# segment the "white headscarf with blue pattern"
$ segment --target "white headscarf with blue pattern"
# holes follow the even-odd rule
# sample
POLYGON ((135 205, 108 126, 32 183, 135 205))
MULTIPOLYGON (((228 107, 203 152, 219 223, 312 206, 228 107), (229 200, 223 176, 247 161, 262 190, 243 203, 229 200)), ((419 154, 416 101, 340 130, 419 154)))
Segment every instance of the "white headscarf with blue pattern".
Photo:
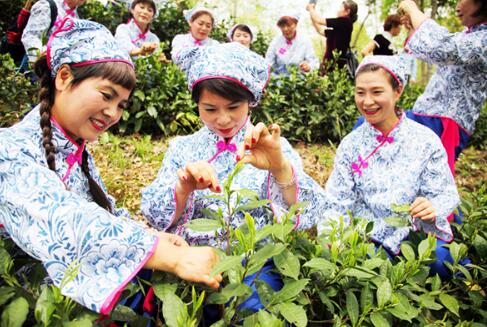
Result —
POLYGON ((374 64, 379 66, 386 70, 398 83, 404 87, 406 86, 409 76, 409 72, 408 65, 404 59, 400 56, 394 55, 395 56, 378 55, 374 56, 366 56, 362 61, 355 72, 357 73, 366 66, 369 65, 374 64))
POLYGON ((221 78, 233 81, 245 88, 254 95, 255 104, 259 102, 262 97, 269 80, 270 74, 270 69, 264 58, 239 43, 233 42, 234 43, 219 44, 214 46, 189 48, 181 50, 177 63, 186 74, 190 91, 198 82, 209 79, 221 78))
POLYGON ((74 19, 70 17, 66 17, 52 34, 49 39, 47 46, 47 58, 52 77, 55 77, 60 66, 64 64, 74 64, 79 66, 103 62, 111 62, 115 61, 124 62, 134 67, 128 54, 120 49, 115 39, 109 30, 101 24, 86 20, 74 19))

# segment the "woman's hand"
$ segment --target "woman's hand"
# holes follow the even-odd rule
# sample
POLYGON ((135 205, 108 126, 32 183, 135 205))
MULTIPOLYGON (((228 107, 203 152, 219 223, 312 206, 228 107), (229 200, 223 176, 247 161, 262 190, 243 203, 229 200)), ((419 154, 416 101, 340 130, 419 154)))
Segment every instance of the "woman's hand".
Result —
POLYGON ((415 199, 415 200, 412 204, 410 209, 410 213, 413 218, 418 218, 427 222, 430 222, 436 219, 436 211, 431 202, 427 199, 423 197, 419 197, 415 199))
POLYGON ((140 48, 141 54, 142 55, 152 54, 155 50, 157 47, 157 43, 155 42, 145 42, 145 44, 144 42, 140 48))
POLYGON ((162 232, 157 233, 159 237, 159 241, 166 242, 179 247, 188 247, 189 245, 181 236, 174 234, 162 232))
POLYGON ((302 71, 307 72, 309 72, 311 69, 310 64, 309 66, 308 62, 304 61, 305 62, 300 63, 299 67, 302 71))
POLYGON ((176 191, 179 191, 183 194, 188 194, 198 189, 206 189, 208 188, 212 191, 217 193, 221 192, 221 187, 219 184, 218 178, 216 173, 212 166, 206 161, 197 161, 199 162, 187 163, 184 169, 178 169, 177 174, 179 178, 176 187, 176 191))
POLYGON ((405 26, 409 30, 417 29, 428 17, 419 9, 415 1, 411 0, 403 0, 399 5, 398 12, 401 16, 401 21, 405 26))
POLYGON ((158 232, 159 240, 156 249, 154 253, 144 266, 147 269, 154 269, 175 274, 179 277, 190 282, 203 283, 213 288, 218 288, 223 276, 219 274, 210 278, 211 272, 214 266, 218 263, 219 259, 215 251, 209 247, 196 247, 190 246, 183 240, 184 244, 179 245, 175 245, 172 241, 176 240, 180 241, 178 236, 174 235, 172 237, 163 232, 158 232))
POLYGON ((178 251, 179 258, 172 272, 173 273, 182 279, 192 282, 205 284, 215 289, 218 288, 222 278, 221 274, 210 277, 211 272, 214 266, 218 263, 219 259, 215 251, 209 247, 184 247, 182 248, 177 248, 181 251, 178 251))
POLYGON ((259 169, 273 171, 277 172, 282 170, 289 164, 282 153, 280 139, 280 127, 276 124, 271 124, 268 128, 261 122, 254 126, 250 126, 247 130, 244 138, 244 142, 238 146, 237 157, 237 161, 243 161, 244 163, 248 163, 259 169), (246 153, 246 150, 250 150, 250 153, 246 153))

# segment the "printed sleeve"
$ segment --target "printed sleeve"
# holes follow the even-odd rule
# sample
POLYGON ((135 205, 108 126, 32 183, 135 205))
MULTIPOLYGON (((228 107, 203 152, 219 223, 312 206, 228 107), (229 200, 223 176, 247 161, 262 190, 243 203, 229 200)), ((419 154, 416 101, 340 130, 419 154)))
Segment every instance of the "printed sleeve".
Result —
POLYGON ((353 211, 358 195, 356 192, 355 184, 351 169, 352 160, 348 157, 349 150, 344 146, 342 141, 337 150, 334 162, 333 170, 327 182, 325 189, 325 202, 324 207, 320 214, 323 223, 318 224, 318 234, 327 229, 326 223, 330 220, 338 220, 340 216, 344 217, 346 223, 349 220, 348 211, 353 211))
POLYGON ((451 33, 445 28, 441 26, 433 20, 428 19, 417 29, 407 42, 405 48, 417 58, 432 64, 449 65, 455 65, 462 64, 475 65, 487 63, 487 34, 485 31, 478 33, 451 33))
POLYGON ((30 63, 37 60, 38 54, 44 52, 42 39, 48 36, 48 29, 51 22, 50 7, 48 1, 38 1, 31 7, 31 13, 26 26, 23 32, 21 40, 24 47, 28 55, 30 63))
POLYGON ((178 178, 177 174, 177 170, 184 167, 186 160, 183 158, 181 149, 179 145, 178 138, 171 142, 165 155, 161 167, 155 180, 147 187, 142 190, 141 209, 142 213, 153 227, 159 230, 166 231, 183 216, 192 217, 194 210, 192 203, 192 196, 190 195, 185 209, 180 217, 175 217, 176 209, 176 193, 175 189, 178 178))
POLYGON ((157 242, 157 237, 149 233, 147 229, 135 221, 114 216, 93 202, 88 201, 74 193, 67 190, 57 175, 45 166, 37 162, 32 154, 11 142, 0 142, 0 222, 14 242, 31 256, 41 261, 54 284, 59 287, 66 276, 76 271, 74 278, 63 285, 61 292, 89 309, 105 314, 110 313, 123 289, 144 265, 153 253, 157 242))
POLYGON ((176 35, 173 39, 171 45, 171 58, 173 62, 177 64, 178 62, 178 55, 181 50, 185 48, 185 35, 181 34, 180 35, 176 35))
POLYGON ((460 201, 458 192, 456 187, 455 182, 448 165, 446 152, 439 141, 434 143, 435 149, 427 163, 420 177, 420 185, 419 196, 425 197, 431 202, 437 213, 437 217, 433 223, 429 223, 416 219, 415 224, 417 228, 421 225, 426 233, 436 234, 439 238, 445 241, 451 241, 453 237, 448 217, 457 207, 460 201))
MULTIPOLYGON (((304 172, 301 159, 298 153, 294 150, 286 139, 281 138, 281 144, 283 153, 285 157, 291 164, 293 171, 294 179, 296 183, 297 191, 296 202, 308 202, 307 207, 296 217, 295 226, 300 229, 308 229, 316 225, 324 206, 324 191, 320 185, 304 172)), ((269 174, 269 179, 267 185, 267 196, 271 203, 271 207, 275 215, 279 218, 287 211, 288 207, 276 182, 272 175, 269 174)))
POLYGON ((115 34, 115 38, 120 48, 130 55, 131 51, 137 47, 133 44, 131 40, 129 27, 125 24, 122 24, 117 27, 115 34))

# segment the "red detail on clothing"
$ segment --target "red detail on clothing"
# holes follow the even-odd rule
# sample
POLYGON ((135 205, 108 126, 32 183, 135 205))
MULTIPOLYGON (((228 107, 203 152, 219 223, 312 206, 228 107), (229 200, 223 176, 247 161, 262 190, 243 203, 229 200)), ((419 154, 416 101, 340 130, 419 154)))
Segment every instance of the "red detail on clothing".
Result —
POLYGON ((460 139, 459 126, 455 121, 450 118, 446 117, 441 117, 440 119, 442 123, 443 127, 443 132, 441 136, 441 141, 446 151, 448 159, 448 164, 453 176, 455 176, 455 171, 454 167, 455 161, 455 151, 456 147, 460 145, 460 139))
POLYGON ((145 298, 143 305, 143 310, 149 313, 152 313, 154 310, 154 292, 153 287, 150 287, 150 288, 145 298))

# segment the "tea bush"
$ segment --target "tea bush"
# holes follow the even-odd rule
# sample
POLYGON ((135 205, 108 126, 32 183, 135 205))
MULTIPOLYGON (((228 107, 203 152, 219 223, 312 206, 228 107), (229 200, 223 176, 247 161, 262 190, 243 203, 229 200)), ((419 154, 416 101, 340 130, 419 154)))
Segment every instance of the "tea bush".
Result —
MULTIPOLYGON (((276 222, 259 230, 255 229, 254 220, 246 211, 267 204, 249 190, 231 190, 232 179, 241 167, 240 163, 224 183, 223 194, 218 196, 230 209, 230 216, 242 210, 245 214, 245 224, 233 229, 221 212, 209 212, 207 218, 190 221, 186 227, 196 231, 219 231, 227 246, 220 251, 221 260, 212 273, 223 273, 224 281, 220 290, 214 291, 202 286, 189 284, 167 274, 155 273, 150 281, 155 291, 157 316, 154 321, 159 325, 176 326, 207 326, 202 308, 209 304, 219 305, 222 318, 211 326, 293 326, 484 326, 487 322, 486 300, 487 274, 487 226, 484 219, 487 214, 486 185, 463 202, 464 224, 455 226, 455 241, 449 245, 455 263, 449 265, 453 275, 452 281, 443 281, 436 275, 430 277, 428 264, 435 258, 435 238, 412 232, 408 240, 401 245, 402 256, 390 260, 381 248, 376 248, 369 238, 373 225, 361 219, 351 219, 351 225, 344 224, 343 220, 330 224, 330 229, 316 238, 312 233, 293 230, 294 214, 307 204, 294 205, 280 223, 276 222), (254 279, 258 294, 265 308, 256 313, 239 309, 239 305, 248 297, 252 290, 242 282, 245 277, 260 270, 269 260, 273 260, 277 272, 283 277, 283 288, 275 292, 264 282, 254 279), (467 255, 474 263, 464 267, 457 263, 467 255), (237 199, 235 205, 229 204, 232 196, 237 199)), ((7 238, 0 242, 0 294, 1 324, 8 326, 35 325, 42 326, 89 326, 94 323, 107 325, 111 321, 129 321, 133 326, 145 325, 150 318, 140 316, 130 308, 118 305, 109 317, 100 317, 61 295, 59 288, 44 283, 45 269, 35 260, 27 258, 7 238)), ((137 284, 129 284, 122 297, 128 297, 137 290, 137 284)), ((74 277, 69 272, 64 280, 74 277)))

